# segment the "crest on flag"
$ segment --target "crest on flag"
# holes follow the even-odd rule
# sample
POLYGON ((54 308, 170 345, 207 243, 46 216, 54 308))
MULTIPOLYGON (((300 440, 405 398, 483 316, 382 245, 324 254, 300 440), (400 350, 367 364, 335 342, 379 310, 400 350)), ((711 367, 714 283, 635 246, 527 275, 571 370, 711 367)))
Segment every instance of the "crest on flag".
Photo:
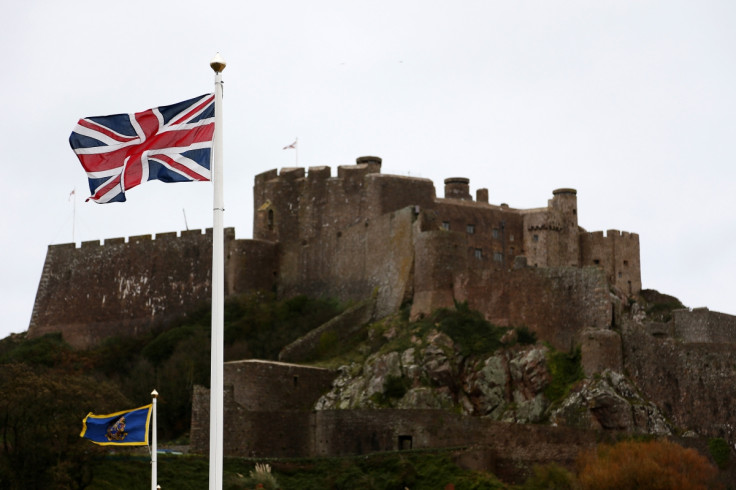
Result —
POLYGON ((88 175, 91 196, 87 199, 100 203, 126 201, 124 192, 147 180, 159 180, 165 182, 206 181, 211 179, 210 164, 215 121, 214 94, 206 94, 189 100, 136 113, 81 118, 68 139, 88 175))
POLYGON ((106 433, 106 437, 108 441, 120 441, 124 440, 127 435, 127 432, 125 432, 125 416, 121 416, 121 417, 109 424, 106 433))

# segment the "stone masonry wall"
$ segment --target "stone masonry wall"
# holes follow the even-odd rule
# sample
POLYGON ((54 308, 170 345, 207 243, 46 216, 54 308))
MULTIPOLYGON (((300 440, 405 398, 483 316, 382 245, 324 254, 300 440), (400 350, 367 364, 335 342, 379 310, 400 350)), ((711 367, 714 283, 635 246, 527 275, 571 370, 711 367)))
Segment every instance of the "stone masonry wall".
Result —
MULTIPOLYGON (((123 238, 109 239, 102 245, 99 241, 83 242, 80 249, 71 244, 49 246, 35 302, 28 333, 30 338, 60 331, 66 341, 76 347, 89 347, 113 335, 135 335, 143 333, 162 321, 190 310, 210 300, 210 276, 212 260, 212 229, 204 233, 200 230, 158 234, 155 239, 149 235, 131 237, 127 242, 123 238)), ((234 230, 230 228, 225 231, 225 293, 234 294, 257 288, 269 289, 273 283, 274 245, 266 242, 250 242, 235 240, 234 230), (269 263, 257 259, 265 258, 269 263)))
POLYGON ((279 293, 285 296, 297 294, 323 295, 344 300, 359 300, 371 297, 375 291, 377 295, 376 315, 380 317, 396 311, 404 300, 411 297, 414 259, 412 236, 413 209, 406 208, 372 219, 367 219, 334 233, 324 233, 315 239, 281 244, 279 283, 279 293))
POLYGON ((331 388, 332 381, 336 376, 335 372, 327 369, 272 361, 244 360, 238 361, 226 362, 224 366, 224 379, 232 388, 233 401, 248 411, 311 410, 319 397, 331 388))
MULTIPOLYGON (((234 401, 230 390, 225 390, 225 424, 228 429, 224 436, 224 454, 229 457, 329 457, 366 454, 374 452, 407 449, 435 449, 451 447, 475 447, 484 449, 467 454, 475 460, 471 464, 474 469, 491 471, 508 481, 520 481, 529 474, 533 465, 554 462, 571 468, 580 452, 592 448, 597 440, 594 432, 570 428, 495 422, 483 417, 468 417, 440 410, 339 410, 319 411, 297 410, 249 411, 234 401)), ((196 386, 194 401, 190 450, 195 453, 207 454, 209 441, 207 437, 209 421, 207 407, 209 391, 196 386)))
POLYGON ((639 235, 635 233, 621 232, 617 230, 607 230, 606 235, 602 231, 586 233, 582 233, 580 237, 581 245, 582 265, 586 266, 595 265, 600 267, 606 272, 608 280, 626 294, 634 294, 640 292, 641 286, 639 235))
POLYGON ((736 343, 736 316, 710 311, 706 308, 696 308, 691 310, 683 309, 673 311, 674 334, 676 338, 681 339, 685 342, 694 343, 736 343))
POLYGON ((624 369, 646 397, 657 405, 675 426, 688 428, 705 437, 723 437, 732 444, 736 443, 736 343, 690 343, 671 338, 653 336, 645 325, 626 325, 622 333, 624 369))
POLYGON ((596 267, 576 268, 572 267, 548 268, 526 267, 509 271, 497 271, 490 274, 473 275, 465 288, 467 292, 469 305, 485 314, 488 320, 497 325, 517 327, 526 326, 537 333, 539 338, 549 342, 557 349, 568 350, 579 342, 582 331, 588 328, 607 329, 612 325, 612 308, 608 284, 602 271, 596 267))

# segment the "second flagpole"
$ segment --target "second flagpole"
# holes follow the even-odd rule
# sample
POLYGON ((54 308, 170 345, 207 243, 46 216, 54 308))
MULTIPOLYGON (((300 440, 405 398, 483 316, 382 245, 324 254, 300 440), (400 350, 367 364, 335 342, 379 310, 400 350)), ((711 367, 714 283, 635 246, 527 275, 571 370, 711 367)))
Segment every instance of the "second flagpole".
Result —
POLYGON ((223 226, 224 204, 223 194, 222 113, 222 99, 223 91, 222 72, 227 64, 218 52, 209 64, 215 72, 215 123, 212 177, 214 191, 213 210, 212 297, 210 407, 210 437, 209 490, 222 490, 223 478, 223 436, 224 334, 224 233, 223 226))
POLYGON ((151 445, 152 469, 151 486, 152 490, 157 490, 158 486, 157 481, 157 405, 158 392, 154 389, 151 394, 152 398, 152 440, 151 445))

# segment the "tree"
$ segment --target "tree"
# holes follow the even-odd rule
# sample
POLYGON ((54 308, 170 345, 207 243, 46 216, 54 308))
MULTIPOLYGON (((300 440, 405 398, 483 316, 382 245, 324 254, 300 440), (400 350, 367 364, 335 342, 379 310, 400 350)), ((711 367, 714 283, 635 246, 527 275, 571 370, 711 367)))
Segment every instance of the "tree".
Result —
POLYGON ((114 386, 83 376, 66 374, 57 370, 32 368, 24 364, 5 364, 0 367, 0 432, 0 488, 10 490, 21 489, 25 490, 58 488, 81 489, 88 485, 92 478, 89 461, 104 450, 79 437, 84 416, 90 411, 101 413, 133 408, 114 386))
POLYGON ((582 489, 593 489, 600 490, 630 488, 645 490, 649 489, 688 490, 703 490, 716 487, 715 480, 717 469, 710 464, 705 457, 692 449, 688 449, 666 440, 658 440, 644 442, 626 441, 611 445, 601 445, 594 451, 583 455, 579 461, 579 482, 582 489))

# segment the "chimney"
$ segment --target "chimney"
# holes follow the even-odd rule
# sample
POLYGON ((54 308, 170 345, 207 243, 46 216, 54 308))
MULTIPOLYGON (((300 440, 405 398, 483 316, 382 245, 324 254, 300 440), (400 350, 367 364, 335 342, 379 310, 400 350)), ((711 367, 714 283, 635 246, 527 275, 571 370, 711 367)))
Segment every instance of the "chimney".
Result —
POLYGON ((369 169, 369 173, 380 173, 381 166, 382 162, 382 158, 375 156, 361 156, 356 159, 356 165, 367 165, 369 169))
POLYGON ((462 177, 453 177, 445 179, 445 190, 444 195, 446 199, 451 199, 468 200, 472 201, 472 197, 469 192, 469 179, 462 177))

